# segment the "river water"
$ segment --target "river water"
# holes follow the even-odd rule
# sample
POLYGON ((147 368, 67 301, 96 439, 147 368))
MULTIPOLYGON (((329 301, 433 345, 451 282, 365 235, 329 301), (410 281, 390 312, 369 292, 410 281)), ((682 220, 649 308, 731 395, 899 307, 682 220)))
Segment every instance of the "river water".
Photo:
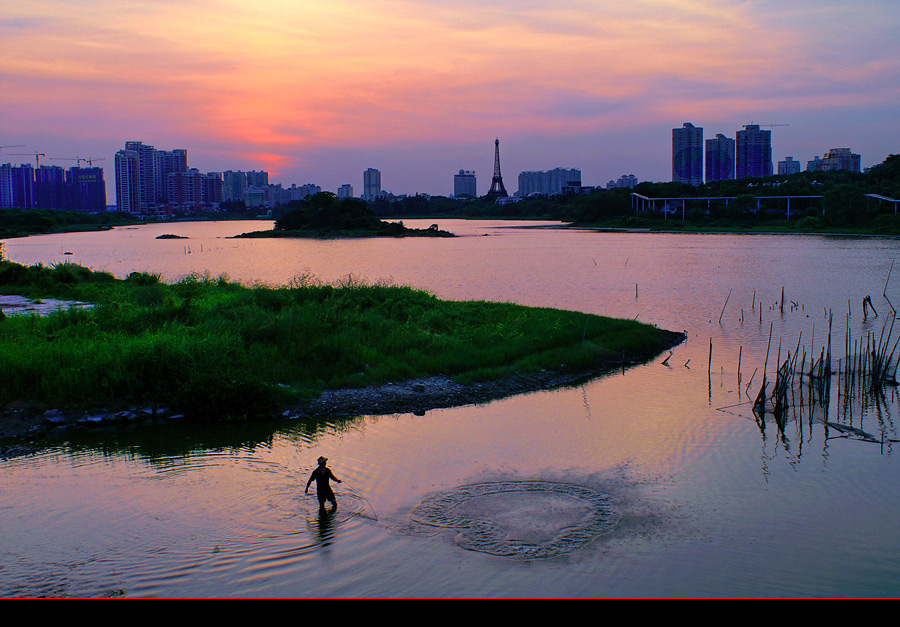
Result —
POLYGON ((774 235, 603 233, 542 228, 530 223, 443 220, 439 225, 462 236, 454 239, 232 240, 225 237, 268 225, 229 222, 150 225, 107 232, 40 236, 6 241, 9 258, 22 263, 71 261, 124 276, 137 269, 175 280, 194 271, 248 283, 284 284, 305 273, 330 282, 347 276, 412 285, 449 299, 498 300, 632 318, 689 334, 687 342, 646 364, 567 388, 417 415, 335 417, 329 421, 217 426, 149 425, 64 431, 42 453, 0 461, 0 594, 26 596, 895 596, 900 594, 900 473, 894 460, 898 405, 895 389, 842 397, 836 382, 828 407, 804 404, 810 394, 798 383, 785 426, 755 418, 749 402, 758 390, 769 345, 768 377, 774 377, 777 348, 817 355, 827 340, 830 309, 834 360, 845 357, 844 338, 878 337, 900 296, 900 265, 887 277, 900 248, 896 239, 774 235), (303 487, 320 454, 344 482, 335 486, 340 508, 323 516, 303 487), (872 435, 875 443, 844 436, 824 421, 847 423, 872 435), (864 318, 861 303, 869 294, 879 315, 864 318), (162 233, 184 234, 186 240, 155 240, 162 233))

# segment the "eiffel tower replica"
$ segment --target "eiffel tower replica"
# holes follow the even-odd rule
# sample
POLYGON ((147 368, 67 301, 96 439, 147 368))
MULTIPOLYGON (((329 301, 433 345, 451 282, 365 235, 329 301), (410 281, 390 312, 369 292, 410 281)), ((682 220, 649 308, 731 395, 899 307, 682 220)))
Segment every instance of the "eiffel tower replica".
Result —
POLYGON ((495 157, 494 172, 490 189, 486 196, 489 198, 502 198, 509 197, 503 183, 500 168, 499 145, 499 139, 495 139, 495 157))

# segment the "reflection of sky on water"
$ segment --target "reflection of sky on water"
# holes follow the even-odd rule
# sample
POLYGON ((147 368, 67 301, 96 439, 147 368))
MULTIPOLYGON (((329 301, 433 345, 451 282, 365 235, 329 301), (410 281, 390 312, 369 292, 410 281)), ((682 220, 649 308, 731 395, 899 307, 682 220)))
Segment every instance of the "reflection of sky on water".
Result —
MULTIPOLYGON (((821 410, 794 414, 781 435, 772 421, 761 432, 746 401, 756 392, 766 345, 770 325, 784 352, 800 344, 817 355, 828 331, 824 308, 832 308, 834 358, 842 357, 848 298, 852 338, 881 330, 888 308, 880 292, 898 245, 894 240, 771 236, 607 234, 486 228, 480 223, 443 221, 441 227, 489 235, 448 240, 240 241, 202 237, 205 229, 220 234, 247 230, 247 225, 230 223, 147 226, 135 230, 11 240, 7 246, 13 260, 50 262, 63 243, 77 261, 121 275, 135 269, 165 272, 170 278, 205 269, 247 282, 285 283, 302 267, 327 280, 350 272, 428 288, 443 297, 506 300, 629 317, 688 332, 689 340, 675 349, 666 367, 661 359, 569 389, 523 395, 477 406, 318 425, 257 426, 233 431, 182 426, 131 433, 97 436, 72 437, 39 456, 2 462, 2 551, 12 557, 0 570, 0 588, 6 594, 50 591, 55 594, 204 595, 217 594, 316 595, 783 595, 896 594, 900 587, 894 526, 898 513, 892 446, 825 437, 821 410), (426 496, 465 484, 538 479, 583 485, 612 496, 622 517, 614 533, 569 557, 523 565, 461 550, 445 537, 410 533, 408 513, 426 496), (325 454, 346 486, 336 486, 341 507, 328 525, 317 522, 315 499, 301 494, 307 475, 319 454, 325 454), (869 294, 882 316, 862 322, 859 302, 869 294), (187 243, 153 239, 160 231, 191 234, 187 243), (798 308, 778 308, 782 288, 798 308), (728 291, 733 293, 718 325, 728 291)), ((878 405, 851 398, 852 424, 878 436, 896 437, 896 394, 890 389, 878 405)), ((888 283, 888 297, 899 303, 900 276, 888 283)), ((832 397, 831 420, 842 406, 832 397)))

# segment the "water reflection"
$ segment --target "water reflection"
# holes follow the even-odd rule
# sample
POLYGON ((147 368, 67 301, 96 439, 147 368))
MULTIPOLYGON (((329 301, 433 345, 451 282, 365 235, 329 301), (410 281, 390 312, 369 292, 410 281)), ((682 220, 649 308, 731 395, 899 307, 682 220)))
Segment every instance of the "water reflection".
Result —
POLYGON ((199 456, 210 455, 250 454, 272 448, 275 437, 306 447, 314 445, 318 440, 338 435, 360 427, 364 420, 361 416, 290 419, 273 421, 212 423, 207 424, 165 419, 151 422, 118 424, 101 427, 82 426, 45 432, 35 444, 69 452, 76 456, 82 453, 96 453, 110 457, 124 456, 133 459, 142 459, 157 467, 170 469, 199 456))
MULTIPOLYGON (((282 284, 306 270, 328 281, 352 274, 425 288, 444 298, 501 300, 632 318, 688 333, 688 341, 650 363, 572 387, 463 407, 410 414, 254 425, 139 425, 55 434, 41 453, 0 462, 1 594, 170 596, 249 595, 387 596, 832 595, 894 595, 900 592, 900 541, 895 532, 900 502, 887 496, 900 489, 893 456, 898 400, 895 388, 874 389, 845 378, 847 354, 856 355, 870 333, 878 337, 900 298, 900 279, 886 277, 900 247, 897 240, 782 236, 603 234, 508 228, 486 223, 442 221, 440 227, 484 236, 435 241, 237 241, 223 236, 250 228, 233 224, 151 226, 120 232, 14 239, 7 246, 13 260, 52 263, 61 244, 78 262, 124 275, 133 270, 160 272, 169 279, 207 270, 243 281, 282 284), (421 501, 474 484, 542 481, 580 486, 608 495, 620 516, 614 531, 565 555, 526 563, 462 549, 444 536, 410 532, 411 513, 421 501), (789 349, 804 373, 827 346, 829 311, 832 316, 833 371, 824 389, 797 375, 776 415, 771 402, 762 416, 752 411, 765 371, 771 387, 789 349), (303 487, 319 455, 330 457, 344 484, 336 486, 340 509, 321 521, 315 497, 303 498, 303 487), (190 254, 178 243, 153 238, 175 230, 192 238, 190 254), (861 302, 869 295, 880 317, 864 316, 861 302), (839 348, 849 330, 851 349, 839 348), (872 443, 848 428, 872 435, 872 443)), ((542 523, 543 501, 528 518, 542 523)), ((522 504, 512 500, 499 508, 514 512, 522 504)), ((565 516, 579 512, 566 501, 565 516)))

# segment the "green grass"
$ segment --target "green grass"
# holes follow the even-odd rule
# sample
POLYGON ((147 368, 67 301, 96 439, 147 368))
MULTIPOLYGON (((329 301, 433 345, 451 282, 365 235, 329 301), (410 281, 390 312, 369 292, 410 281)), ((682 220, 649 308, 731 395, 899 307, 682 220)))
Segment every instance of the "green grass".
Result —
POLYGON ((140 219, 130 214, 118 212, 105 212, 97 214, 47 209, 1 209, 0 214, 0 239, 23 237, 39 233, 71 232, 105 230, 114 226, 143 223, 140 219))
POLYGON ((92 310, 66 311, 45 318, 12 315, 0 320, 0 403, 24 402, 55 407, 116 406, 132 403, 157 403, 202 419, 262 417, 327 388, 363 386, 441 374, 464 381, 487 380, 544 369, 579 372, 592 371, 625 358, 650 357, 673 343, 675 334, 639 323, 552 309, 524 307, 506 303, 441 301, 429 293, 405 287, 360 284, 350 278, 338 285, 324 285, 301 277, 285 287, 246 287, 222 278, 192 276, 168 285, 156 275, 137 272, 122 280, 72 264, 28 267, 0 260, 0 293, 75 299, 97 304, 92 310))

